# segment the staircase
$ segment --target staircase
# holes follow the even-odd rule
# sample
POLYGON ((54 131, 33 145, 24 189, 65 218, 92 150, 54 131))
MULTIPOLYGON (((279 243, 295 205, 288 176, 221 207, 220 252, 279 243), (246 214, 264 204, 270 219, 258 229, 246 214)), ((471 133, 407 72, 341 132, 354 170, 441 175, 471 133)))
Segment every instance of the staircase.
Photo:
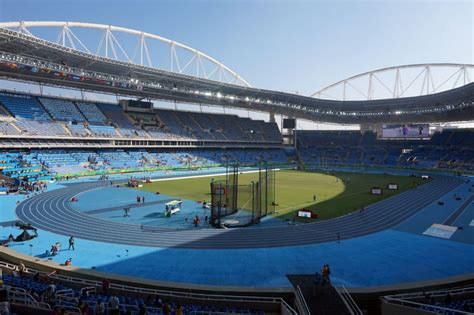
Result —
POLYGON ((12 120, 10 123, 10 125, 14 128, 20 133, 18 134, 22 134, 24 132, 14 123, 15 121, 16 120, 12 120))
POLYGON ((304 160, 303 160, 299 151, 297 147, 296 150, 296 161, 298 164, 298 168, 302 170, 304 170, 305 169, 304 160))
MULTIPOLYGON (((3 106, 3 105, 0 101, 0 112, 2 112, 9 116, 14 117, 14 115, 10 112, 9 112, 7 108, 3 106)), ((2 116, 1 114, 0 116, 2 116)))
POLYGON ((63 129, 67 134, 68 136, 72 136, 72 134, 70 130, 69 131, 69 127, 68 129, 65 124, 57 122, 59 123, 57 124, 60 124, 63 129))
POLYGON ((380 145, 373 145, 377 148, 384 152, 384 156, 383 159, 382 164, 385 165, 388 157, 389 153, 387 149, 380 145))
POLYGON ((298 314, 310 315, 331 315, 333 314, 348 315, 355 313, 348 307, 346 302, 338 291, 330 284, 316 286, 313 282, 313 275, 288 275, 288 278, 294 287, 295 289, 295 303, 298 309, 298 314))
POLYGON ((456 132, 454 130, 448 137, 443 144, 444 145, 448 145, 454 136, 456 132))
POLYGON ((35 98, 40 105, 45 111, 50 118, 50 119, 54 121, 53 116, 51 113, 41 101, 39 97, 38 97, 36 98, 35 98))

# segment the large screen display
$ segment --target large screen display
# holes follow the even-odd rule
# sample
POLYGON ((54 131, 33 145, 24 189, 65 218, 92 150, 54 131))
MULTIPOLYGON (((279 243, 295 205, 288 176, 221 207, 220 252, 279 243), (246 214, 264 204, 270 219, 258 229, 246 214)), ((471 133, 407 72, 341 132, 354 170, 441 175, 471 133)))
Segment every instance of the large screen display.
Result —
POLYGON ((283 128, 288 129, 295 129, 296 127, 296 120, 294 119, 284 119, 283 122, 283 128))
POLYGON ((384 138, 424 138, 429 137, 429 124, 408 124, 398 125, 400 124, 395 125, 389 124, 391 125, 383 125, 382 136, 384 138))
POLYGON ((129 108, 130 107, 146 109, 152 109, 153 107, 153 103, 149 102, 140 101, 132 100, 127 100, 129 108))

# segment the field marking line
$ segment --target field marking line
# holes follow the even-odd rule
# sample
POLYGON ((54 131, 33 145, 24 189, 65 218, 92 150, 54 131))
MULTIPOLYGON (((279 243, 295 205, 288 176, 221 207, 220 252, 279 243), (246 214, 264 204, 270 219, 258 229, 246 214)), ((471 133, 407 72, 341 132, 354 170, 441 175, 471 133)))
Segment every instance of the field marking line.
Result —
MULTIPOLYGON (((149 180, 152 182, 163 181, 177 180, 184 179, 199 178, 210 177, 219 176, 223 176, 227 174, 225 173, 216 173, 212 174, 196 175, 178 177, 166 178, 153 179, 149 180)), ((255 170, 253 171, 244 171, 238 173, 240 174, 255 173, 259 172, 259 170, 255 170)), ((275 169, 275 171, 280 171, 280 169, 275 169)))

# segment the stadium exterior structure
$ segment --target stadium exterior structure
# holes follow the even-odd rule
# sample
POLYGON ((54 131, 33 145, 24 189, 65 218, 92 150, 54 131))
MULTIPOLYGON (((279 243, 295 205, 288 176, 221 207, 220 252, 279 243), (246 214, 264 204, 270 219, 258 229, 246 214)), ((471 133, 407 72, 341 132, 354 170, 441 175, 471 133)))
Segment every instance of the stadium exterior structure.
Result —
POLYGON ((474 119, 474 83, 443 92, 422 96, 379 100, 357 101, 338 101, 318 99, 289 93, 267 90, 232 84, 172 72, 104 57, 56 44, 30 35, 0 27, 0 77, 25 81, 32 81, 44 84, 144 98, 157 99, 230 107, 248 110, 266 112, 315 121, 348 124, 372 124, 392 122, 435 122, 466 121, 474 119))

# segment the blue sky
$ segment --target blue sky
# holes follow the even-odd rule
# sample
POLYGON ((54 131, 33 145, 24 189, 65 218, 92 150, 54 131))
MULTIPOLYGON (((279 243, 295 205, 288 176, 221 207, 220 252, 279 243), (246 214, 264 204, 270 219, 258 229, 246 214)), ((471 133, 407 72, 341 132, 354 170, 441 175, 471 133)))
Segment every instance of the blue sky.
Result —
POLYGON ((415 63, 440 62, 473 63, 474 56, 473 30, 474 2, 469 1, 257 1, 204 0, 200 1, 142 1, 120 0, 116 1, 20 0, 0 0, 0 21, 34 20, 56 20, 90 22, 116 25, 155 33, 183 43, 209 54, 233 69, 250 82, 253 86, 309 94, 323 87, 352 75, 388 66, 415 63))

